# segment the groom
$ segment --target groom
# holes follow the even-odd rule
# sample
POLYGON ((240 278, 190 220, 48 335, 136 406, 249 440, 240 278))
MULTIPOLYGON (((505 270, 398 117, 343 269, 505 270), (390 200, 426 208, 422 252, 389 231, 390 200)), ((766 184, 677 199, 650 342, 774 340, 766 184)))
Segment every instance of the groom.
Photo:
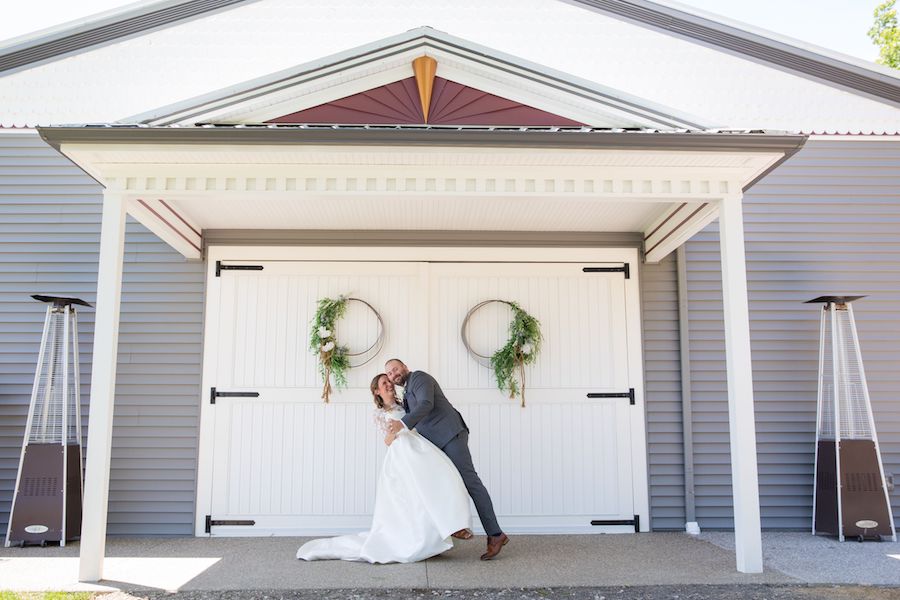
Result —
MULTIPOLYGON (((509 538, 502 532, 497 521, 490 496, 474 468, 468 446, 469 431, 459 412, 452 407, 434 378, 422 371, 410 372, 405 364, 398 359, 391 359, 385 365, 385 372, 391 383, 404 387, 403 407, 407 414, 399 421, 391 422, 391 434, 395 435, 404 428, 417 431, 445 453, 457 468, 474 503, 482 524, 488 536, 486 552, 481 556, 481 560, 490 560, 497 556, 509 538)), ((453 536, 464 539, 471 537, 471 533, 465 530, 453 536)))

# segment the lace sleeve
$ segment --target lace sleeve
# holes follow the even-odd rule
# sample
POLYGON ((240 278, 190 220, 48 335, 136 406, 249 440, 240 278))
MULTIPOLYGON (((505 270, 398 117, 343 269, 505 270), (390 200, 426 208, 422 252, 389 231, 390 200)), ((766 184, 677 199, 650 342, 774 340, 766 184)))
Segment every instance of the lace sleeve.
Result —
POLYGON ((377 429, 381 432, 382 435, 387 435, 389 427, 389 418, 385 412, 385 411, 379 409, 375 409, 372 414, 372 419, 375 424, 377 429))

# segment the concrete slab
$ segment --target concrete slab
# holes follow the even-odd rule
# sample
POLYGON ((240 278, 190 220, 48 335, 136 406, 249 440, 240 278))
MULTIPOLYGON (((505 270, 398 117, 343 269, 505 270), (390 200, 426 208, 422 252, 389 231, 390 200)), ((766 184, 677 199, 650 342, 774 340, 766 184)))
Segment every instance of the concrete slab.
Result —
POLYGON ((118 590, 135 591, 155 589, 169 590, 238 590, 336 588, 427 588, 426 563, 381 565, 335 561, 302 562, 295 558, 297 549, 304 539, 281 537, 261 538, 108 538, 103 581, 98 585, 88 585, 77 582, 78 544, 71 544, 64 548, 16 548, 0 549, 0 588, 19 591, 69 590, 118 590))
POLYGON ((465 542, 457 541, 454 549, 426 562, 407 565, 374 565, 336 561, 305 562, 294 559, 296 549, 308 538, 108 538, 104 580, 99 586, 77 583, 78 545, 42 548, 0 548, 0 588, 21 591, 66 590, 132 591, 179 590, 185 593, 195 592, 281 590, 384 590, 436 590, 598 588, 606 586, 736 586, 831 584, 900 585, 900 542, 843 542, 799 532, 767 532, 762 535, 766 572, 756 575, 736 573, 732 533, 705 532, 699 539, 685 534, 656 532, 636 535, 514 536, 497 560, 485 563, 478 559, 484 548, 484 537, 465 542))
POLYGON ((514 536, 496 561, 483 562, 478 559, 484 549, 484 538, 457 543, 453 552, 432 559, 427 562, 429 584, 435 588, 457 588, 595 586, 677 584, 750 583, 784 583, 796 580, 772 569, 754 576, 736 572, 734 551, 724 552, 721 547, 680 533, 652 533, 635 535, 514 536))

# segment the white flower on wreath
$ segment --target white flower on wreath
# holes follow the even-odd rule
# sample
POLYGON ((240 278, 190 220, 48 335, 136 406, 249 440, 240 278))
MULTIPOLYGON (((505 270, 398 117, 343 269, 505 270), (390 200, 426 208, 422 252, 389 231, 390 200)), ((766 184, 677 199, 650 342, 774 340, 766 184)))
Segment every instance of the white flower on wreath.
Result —
POLYGON ((533 349, 533 345, 530 343, 526 343, 520 347, 520 351, 522 355, 528 355, 532 353, 534 348, 533 349))
POLYGON ((318 334, 321 340, 322 339, 326 339, 332 336, 332 332, 324 326, 320 326, 318 330, 318 334))
POLYGON ((321 350, 324 354, 334 349, 335 345, 334 341, 330 341, 325 344, 321 346, 321 350))

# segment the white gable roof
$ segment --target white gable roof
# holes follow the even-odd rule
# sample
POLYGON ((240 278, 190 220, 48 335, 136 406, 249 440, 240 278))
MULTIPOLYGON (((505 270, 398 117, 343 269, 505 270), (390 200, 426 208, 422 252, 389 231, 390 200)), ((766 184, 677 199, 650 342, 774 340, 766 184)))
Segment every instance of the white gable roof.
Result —
POLYGON ((597 128, 636 129, 710 129, 717 125, 625 93, 534 64, 429 28, 423 27, 383 40, 256 79, 240 85, 120 120, 125 123, 142 123, 152 125, 193 125, 199 123, 259 123, 414 76, 413 61, 422 55, 436 59, 437 76, 597 128))
POLYGON ((341 0, 299 3, 287 0, 261 0, 97 48, 0 77, 0 92, 5 104, 1 118, 6 125, 115 121, 288 69, 426 25, 528 62, 668 107, 679 114, 698 115, 705 122, 725 127, 801 131, 897 132, 900 128, 900 107, 721 50, 568 3, 546 0, 503 0, 487 3, 449 4, 433 0, 410 3, 393 0, 375 3, 341 0))

